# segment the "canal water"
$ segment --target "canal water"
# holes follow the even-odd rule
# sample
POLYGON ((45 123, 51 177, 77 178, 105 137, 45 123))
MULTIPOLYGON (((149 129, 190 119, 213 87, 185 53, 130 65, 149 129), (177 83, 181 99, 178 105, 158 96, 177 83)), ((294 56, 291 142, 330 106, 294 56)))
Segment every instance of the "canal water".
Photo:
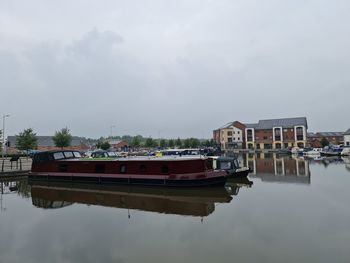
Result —
POLYGON ((26 180, 1 183, 0 238, 0 262, 52 263, 65 262, 211 262, 350 262, 350 159, 340 158, 305 160, 301 158, 247 155, 240 158, 243 164, 253 169, 247 180, 230 180, 225 188, 219 189, 186 190, 178 189, 173 190, 136 187, 99 187, 84 185, 77 185, 38 183, 34 184, 26 180))

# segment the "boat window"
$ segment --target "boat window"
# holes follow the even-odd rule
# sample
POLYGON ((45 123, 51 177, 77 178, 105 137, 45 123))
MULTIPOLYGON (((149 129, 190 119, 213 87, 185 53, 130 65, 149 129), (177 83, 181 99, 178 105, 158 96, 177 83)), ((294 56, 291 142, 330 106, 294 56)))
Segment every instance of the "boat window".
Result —
POLYGON ((145 173, 147 169, 146 170, 146 166, 147 165, 141 164, 139 168, 139 169, 141 173, 145 173))
POLYGON ((126 173, 127 169, 127 168, 125 164, 121 164, 120 167, 120 173, 126 173))
POLYGON ((117 156, 115 152, 109 152, 106 154, 110 157, 116 157, 117 156))
POLYGON ((104 173, 105 171, 105 165, 103 164, 96 164, 95 168, 95 172, 98 173, 104 173))
POLYGON ((80 153, 81 152, 73 152, 74 156, 74 157, 79 158, 81 158, 82 157, 80 153))
POLYGON ((34 155, 33 162, 43 162, 52 161, 53 159, 53 157, 51 153, 43 152, 45 153, 39 153, 34 155))
POLYGON ((161 170, 161 172, 167 174, 169 171, 168 165, 162 165, 161 170))
POLYGON ((212 166, 215 171, 217 168, 217 161, 218 160, 214 159, 212 161, 212 166))
POLYGON ((206 162, 206 168, 209 169, 213 169, 213 159, 208 159, 206 162))
POLYGON ((57 160, 64 159, 64 156, 62 152, 57 152, 53 154, 54 159, 57 160))
POLYGON ((63 163, 64 164, 60 164, 58 168, 59 172, 67 172, 68 170, 68 165, 63 163))
POLYGON ((73 154, 73 152, 64 152, 65 159, 66 158, 70 158, 74 157, 73 154))
POLYGON ((220 169, 226 170, 231 169, 231 162, 229 161, 221 161, 220 164, 220 169))

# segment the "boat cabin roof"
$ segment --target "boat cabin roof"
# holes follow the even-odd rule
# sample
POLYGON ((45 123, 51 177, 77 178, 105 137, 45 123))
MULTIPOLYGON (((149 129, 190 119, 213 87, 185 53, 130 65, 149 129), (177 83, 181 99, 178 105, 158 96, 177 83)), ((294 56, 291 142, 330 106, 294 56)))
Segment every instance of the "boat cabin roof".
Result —
POLYGON ((33 157, 33 162, 52 161, 57 160, 68 159, 72 159, 81 158, 82 156, 79 151, 66 150, 56 151, 58 150, 54 151, 50 151, 40 152, 36 153, 33 157))

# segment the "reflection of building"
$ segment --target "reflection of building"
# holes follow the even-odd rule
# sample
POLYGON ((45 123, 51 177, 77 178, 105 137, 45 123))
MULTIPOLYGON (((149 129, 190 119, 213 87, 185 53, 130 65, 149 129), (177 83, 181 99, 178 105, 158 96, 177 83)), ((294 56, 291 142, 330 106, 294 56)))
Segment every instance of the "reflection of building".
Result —
POLYGON ((280 182, 303 183, 310 184, 310 177, 309 162, 303 159, 298 158, 294 159, 290 157, 283 157, 279 158, 275 155, 265 158, 264 154, 260 154, 260 156, 247 154, 246 159, 246 164, 252 171, 250 176, 255 177, 260 177, 263 181, 280 182))

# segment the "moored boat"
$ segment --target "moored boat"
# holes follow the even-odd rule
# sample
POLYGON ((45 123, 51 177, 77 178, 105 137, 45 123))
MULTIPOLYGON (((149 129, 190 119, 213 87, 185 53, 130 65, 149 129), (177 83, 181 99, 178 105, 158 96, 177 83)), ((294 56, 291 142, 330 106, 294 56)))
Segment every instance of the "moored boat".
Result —
POLYGON ((229 171, 225 169, 214 169, 212 159, 204 156, 192 156, 182 157, 176 156, 154 157, 153 156, 104 159, 100 159, 82 158, 79 152, 73 151, 64 150, 60 151, 50 151, 37 153, 33 159, 31 174, 29 175, 31 179, 43 179, 59 181, 85 182, 106 184, 111 183, 137 185, 177 186, 186 187, 224 185, 226 181, 229 171))
POLYGON ((313 148, 312 150, 308 151, 304 151, 304 156, 309 157, 317 157, 321 156, 321 153, 322 149, 320 148, 313 148))
POLYGON ((233 157, 227 157, 222 156, 218 157, 210 157, 213 161, 213 167, 214 169, 223 170, 227 171, 229 177, 245 177, 249 174, 250 170, 248 167, 240 167, 237 158, 233 157))
POLYGON ((340 156, 342 152, 343 148, 337 145, 332 145, 324 147, 322 151, 321 150, 321 155, 328 156, 340 156))

